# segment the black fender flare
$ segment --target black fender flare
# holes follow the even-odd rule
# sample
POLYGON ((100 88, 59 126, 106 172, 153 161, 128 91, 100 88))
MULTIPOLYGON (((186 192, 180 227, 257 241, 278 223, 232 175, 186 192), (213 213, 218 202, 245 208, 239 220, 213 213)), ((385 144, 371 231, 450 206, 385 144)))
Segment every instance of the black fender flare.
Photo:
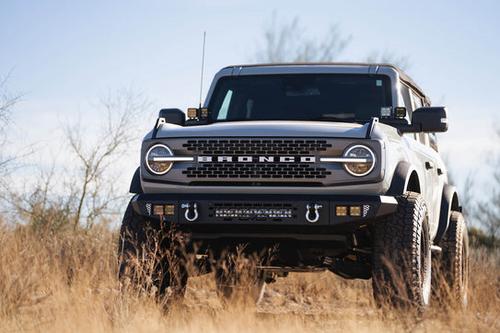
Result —
POLYGON ((438 229, 435 237, 434 242, 438 242, 443 236, 446 232, 448 228, 451 214, 452 211, 461 211, 458 199, 458 195, 455 187, 446 183, 443 188, 440 211, 438 229))
POLYGON ((413 191, 421 193, 420 188, 420 184, 418 180, 418 175, 415 170, 410 163, 401 160, 398 164, 393 174, 391 184, 387 192, 387 195, 396 196, 404 194, 410 186, 413 191), (410 184, 411 181, 415 181, 417 184, 410 184), (412 180, 412 176, 417 177, 416 180, 412 180))
POLYGON ((135 172, 132 178, 129 190, 129 192, 135 194, 139 194, 143 193, 143 192, 140 179, 140 167, 138 167, 135 172))

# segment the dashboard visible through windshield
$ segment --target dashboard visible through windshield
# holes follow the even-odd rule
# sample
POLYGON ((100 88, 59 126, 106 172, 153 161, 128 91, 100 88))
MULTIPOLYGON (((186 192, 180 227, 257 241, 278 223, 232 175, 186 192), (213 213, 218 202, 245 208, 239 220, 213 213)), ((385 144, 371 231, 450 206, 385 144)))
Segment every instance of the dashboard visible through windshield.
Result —
POLYGON ((282 75, 265 75, 224 77, 219 80, 209 103, 211 121, 275 120, 314 120, 360 122, 367 122, 373 117, 383 118, 392 116, 392 105, 390 77, 383 75, 349 74, 286 74, 282 75))

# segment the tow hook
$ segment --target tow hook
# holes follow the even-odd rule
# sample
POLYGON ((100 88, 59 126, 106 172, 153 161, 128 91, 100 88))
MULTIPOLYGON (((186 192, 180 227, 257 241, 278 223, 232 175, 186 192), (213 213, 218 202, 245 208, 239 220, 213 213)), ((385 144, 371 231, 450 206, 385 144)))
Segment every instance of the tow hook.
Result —
POLYGON ((196 203, 183 203, 182 205, 181 203, 181 208, 186 210, 185 211, 184 216, 186 220, 190 221, 188 222, 193 222, 197 220, 199 216, 196 203))
POLYGON ((320 209, 324 206, 323 205, 317 204, 307 204, 306 207, 306 212, 305 217, 307 221, 311 223, 315 223, 319 220, 320 216, 319 209, 320 209))

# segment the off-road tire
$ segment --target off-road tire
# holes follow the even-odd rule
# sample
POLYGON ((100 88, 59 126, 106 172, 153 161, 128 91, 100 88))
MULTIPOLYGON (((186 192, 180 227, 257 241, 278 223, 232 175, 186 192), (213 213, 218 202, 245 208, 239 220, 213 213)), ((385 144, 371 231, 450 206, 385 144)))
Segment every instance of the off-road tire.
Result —
POLYGON ((172 265, 172 247, 175 243, 168 236, 168 232, 159 221, 149 220, 135 212, 130 201, 123 218, 120 233, 118 250, 119 264, 119 277, 122 282, 130 283, 135 287, 147 292, 154 291, 160 301, 173 301, 182 298, 185 293, 188 278, 186 269, 179 260, 172 265))
POLYGON ((382 306, 411 309, 421 312, 429 303, 431 288, 431 246, 426 206, 423 198, 419 193, 408 192, 397 198, 398 206, 396 213, 384 221, 374 224, 374 249, 372 267, 372 282, 374 298, 377 305, 382 306))
POLYGON ((468 236, 467 227, 463 215, 459 212, 453 211, 451 214, 448 228, 440 243, 442 249, 441 256, 436 259, 435 270, 436 269, 434 290, 437 297, 443 304, 462 307, 467 307, 468 295, 467 291, 468 287, 469 261, 468 255, 469 251, 468 236))

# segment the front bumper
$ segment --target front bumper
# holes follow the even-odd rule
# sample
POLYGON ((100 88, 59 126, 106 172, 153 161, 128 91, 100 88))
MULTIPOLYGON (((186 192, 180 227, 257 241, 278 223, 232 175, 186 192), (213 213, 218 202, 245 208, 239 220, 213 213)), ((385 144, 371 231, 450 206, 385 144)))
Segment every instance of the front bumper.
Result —
POLYGON ((174 224, 185 230, 200 228, 210 231, 210 226, 214 227, 213 231, 221 229, 215 226, 225 226, 226 230, 232 229, 247 230, 255 229, 259 231, 268 226, 275 228, 294 228, 307 229, 351 227, 358 228, 396 211, 397 203, 396 198, 388 196, 316 195, 259 195, 237 194, 215 194, 138 194, 131 200, 135 212, 148 218, 161 219, 168 224, 174 224))

